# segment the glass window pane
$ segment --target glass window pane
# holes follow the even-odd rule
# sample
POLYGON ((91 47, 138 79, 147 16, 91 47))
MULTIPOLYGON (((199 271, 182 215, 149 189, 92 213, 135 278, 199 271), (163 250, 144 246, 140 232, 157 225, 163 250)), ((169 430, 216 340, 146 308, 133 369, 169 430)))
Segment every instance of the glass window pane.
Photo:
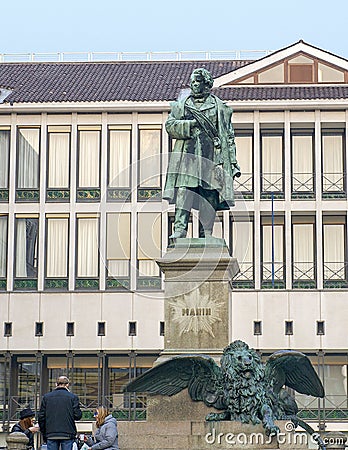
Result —
POLYGON ((67 277, 68 255, 68 231, 69 223, 68 218, 49 218, 47 221, 47 234, 46 257, 46 277, 67 277))
POLYGON ((234 186, 236 191, 246 191, 251 192, 253 189, 253 180, 252 157, 252 150, 253 140, 252 135, 236 135, 235 140, 237 152, 237 156, 240 167, 242 167, 242 173, 240 177, 234 179, 234 186))
POLYGON ((130 247, 130 221, 131 217, 130 213, 113 213, 107 215, 107 264, 109 276, 129 276, 130 247))
POLYGON ((293 223, 293 280, 315 280, 314 248, 314 227, 313 223, 293 223))
POLYGON ((48 137, 49 141, 48 166, 48 188, 69 188, 69 173, 70 143, 70 133, 49 133, 48 137))
POLYGON ((344 180, 343 149, 343 134, 333 135, 326 135, 324 134, 322 138, 323 170, 323 192, 331 192, 344 191, 344 180))
POLYGON ((0 168, 0 188, 8 188, 8 184, 9 174, 8 170, 9 168, 9 156, 10 138, 10 134, 9 130, 0 130, 0 159, 1 163, 0 168))
POLYGON ((326 280, 345 279, 345 256, 346 252, 345 245, 345 224, 323 224, 324 236, 324 279, 326 280))
POLYGON ((161 159, 160 161, 161 153, 161 130, 157 129, 139 129, 139 144, 140 148, 139 155, 139 183, 140 187, 161 187, 161 159))
POLYGON ((16 253, 15 276, 21 278, 37 278, 37 271, 38 257, 37 253, 38 231, 38 225, 39 223, 37 218, 16 218, 16 253))
POLYGON ((24 188, 35 189, 39 187, 39 151, 40 131, 37 127, 32 129, 26 128, 22 128, 18 130, 18 150, 17 173, 17 187, 21 189, 24 188))
POLYGON ((283 192, 283 137, 280 135, 262 135, 262 192, 283 192))
POLYGON ((236 257, 238 261, 240 269, 240 273, 237 277, 238 280, 253 280, 254 274, 253 265, 254 267, 253 236, 253 222, 249 221, 234 221, 232 224, 232 235, 233 241, 232 243, 233 257, 236 257))
POLYGON ((131 150, 130 152, 131 144, 131 132, 128 130, 109 130, 109 158, 108 173, 109 187, 119 188, 130 187, 131 150))
POLYGON ((313 135, 292 135, 292 188, 293 192, 313 192, 314 190, 313 158, 313 135))
POLYGON ((262 225, 262 247, 263 269, 263 281, 272 279, 272 273, 274 273, 274 280, 283 280, 284 276, 284 251, 283 246, 284 226, 279 224, 269 225, 262 225))
POLYGON ((79 130, 79 168, 78 187, 83 188, 93 188, 99 187, 100 173, 100 131, 96 130, 79 130))
POLYGON ((77 266, 77 277, 98 277, 99 259, 99 255, 98 248, 99 244, 98 227, 98 218, 78 218, 78 231, 77 266))
POLYGON ((7 216, 0 216, 0 276, 1 278, 5 278, 6 276, 7 260, 7 216))

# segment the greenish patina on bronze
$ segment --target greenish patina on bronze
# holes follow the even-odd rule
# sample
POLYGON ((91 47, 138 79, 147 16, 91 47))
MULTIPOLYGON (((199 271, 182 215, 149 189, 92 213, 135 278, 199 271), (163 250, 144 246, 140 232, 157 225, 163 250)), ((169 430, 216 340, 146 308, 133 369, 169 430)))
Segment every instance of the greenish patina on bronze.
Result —
POLYGON ((294 428, 299 425, 312 435, 321 449, 325 448, 320 436, 305 422, 297 417, 298 407, 295 400, 283 386, 293 389, 300 393, 317 397, 324 397, 324 388, 308 357, 301 352, 289 350, 281 350, 274 353, 270 356, 265 364, 261 363, 261 356, 242 341, 238 340, 228 345, 223 351, 220 367, 209 355, 194 355, 190 354, 177 356, 155 366, 127 385, 124 391, 131 392, 144 392, 172 396, 187 388, 190 396, 194 401, 202 401, 208 406, 221 411, 207 414, 206 420, 211 421, 229 420, 255 424, 262 423, 267 435, 277 435, 280 431, 274 420, 287 420, 292 421, 294 428))
POLYGON ((233 110, 217 97, 211 93, 213 79, 210 73, 204 68, 198 68, 193 71, 190 82, 191 92, 188 96, 171 104, 171 111, 166 123, 166 129, 171 138, 176 140, 173 151, 170 156, 163 197, 176 205, 173 239, 186 237, 191 208, 198 209, 200 214, 200 237, 209 237, 212 233, 216 212, 234 206, 233 178, 240 175, 240 170, 236 158, 236 150, 233 127, 231 121, 233 110))

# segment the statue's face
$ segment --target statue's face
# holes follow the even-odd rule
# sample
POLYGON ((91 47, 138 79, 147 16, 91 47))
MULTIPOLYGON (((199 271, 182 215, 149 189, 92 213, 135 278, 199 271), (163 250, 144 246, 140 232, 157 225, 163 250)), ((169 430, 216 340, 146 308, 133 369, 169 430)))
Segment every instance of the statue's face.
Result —
POLYGON ((190 86, 193 94, 202 94, 206 91, 206 87, 204 79, 202 75, 197 73, 198 74, 193 74, 191 78, 191 82, 190 86))

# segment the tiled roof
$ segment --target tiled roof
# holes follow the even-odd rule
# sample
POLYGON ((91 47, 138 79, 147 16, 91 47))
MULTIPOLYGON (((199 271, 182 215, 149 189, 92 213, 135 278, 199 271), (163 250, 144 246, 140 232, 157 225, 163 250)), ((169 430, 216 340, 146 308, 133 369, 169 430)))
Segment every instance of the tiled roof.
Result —
POLYGON ((205 67, 216 77, 234 70, 250 62, 231 60, 227 61, 148 62, 101 62, 67 63, 0 63, 0 87, 13 89, 11 95, 6 98, 6 102, 21 103, 64 102, 88 102, 101 101, 101 102, 126 100, 131 101, 164 101, 176 99, 181 89, 188 87, 189 78, 193 69, 199 67, 205 67))
POLYGON ((322 100, 329 99, 333 100, 338 99, 348 99, 348 85, 343 85, 341 86, 337 85, 333 86, 323 85, 307 86, 303 85, 301 86, 239 86, 214 89, 214 93, 224 100, 246 101, 279 100, 322 100))
MULTIPOLYGON (((4 102, 17 103, 86 102, 131 101, 168 101, 176 99, 181 89, 188 87, 189 78, 193 69, 199 67, 206 67, 215 78, 237 69, 250 63, 250 61, 228 60, 230 61, 208 61, 150 62, 95 62, 73 63, 0 63, 0 87, 11 89, 12 93, 6 98, 4 102)), ((248 86, 240 85, 214 89, 215 93, 222 99, 235 101, 280 100, 302 99, 306 100, 323 99, 348 99, 348 86, 248 86)))

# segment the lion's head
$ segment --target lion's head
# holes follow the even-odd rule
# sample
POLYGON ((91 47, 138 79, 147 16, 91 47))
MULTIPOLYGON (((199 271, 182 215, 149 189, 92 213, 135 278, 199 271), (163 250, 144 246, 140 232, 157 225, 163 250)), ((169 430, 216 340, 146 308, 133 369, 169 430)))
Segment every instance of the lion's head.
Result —
POLYGON ((252 379, 259 382, 263 377, 263 367, 260 357, 255 350, 250 348, 244 341, 236 340, 230 344, 224 349, 222 358, 221 359, 221 367, 224 373, 230 377, 234 378, 242 377, 245 379, 252 379))

